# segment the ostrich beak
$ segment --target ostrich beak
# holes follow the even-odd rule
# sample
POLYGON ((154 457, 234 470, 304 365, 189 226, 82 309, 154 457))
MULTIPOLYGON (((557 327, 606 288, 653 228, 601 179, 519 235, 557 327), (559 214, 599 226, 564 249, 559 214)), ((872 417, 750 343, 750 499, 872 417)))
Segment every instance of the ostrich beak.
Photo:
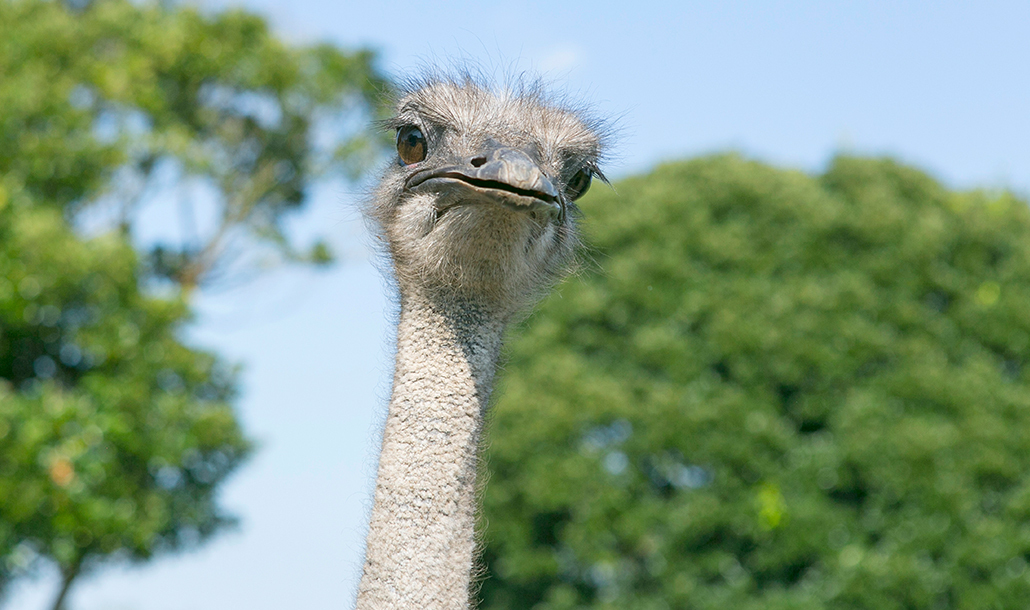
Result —
POLYGON ((558 190, 529 154, 519 149, 507 147, 496 147, 485 153, 466 159, 464 164, 423 170, 412 175, 407 181, 406 188, 411 189, 430 181, 457 182, 500 201, 513 209, 531 212, 540 210, 563 219, 565 210, 565 204, 558 190))

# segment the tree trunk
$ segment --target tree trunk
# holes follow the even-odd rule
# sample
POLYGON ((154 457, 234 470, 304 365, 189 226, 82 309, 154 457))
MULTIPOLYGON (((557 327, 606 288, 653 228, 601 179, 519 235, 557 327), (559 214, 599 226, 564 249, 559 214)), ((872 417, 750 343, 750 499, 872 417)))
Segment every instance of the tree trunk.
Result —
POLYGON ((69 590, 74 580, 78 575, 80 571, 82 560, 81 558, 77 558, 72 565, 67 568, 61 567, 61 585, 57 596, 50 610, 65 610, 65 604, 69 590))

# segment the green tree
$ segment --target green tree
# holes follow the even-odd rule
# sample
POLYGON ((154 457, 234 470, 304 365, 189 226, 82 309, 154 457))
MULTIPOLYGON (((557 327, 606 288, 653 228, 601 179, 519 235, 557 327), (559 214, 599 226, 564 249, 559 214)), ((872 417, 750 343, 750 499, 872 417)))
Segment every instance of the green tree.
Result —
POLYGON ((216 489, 251 450, 231 408, 236 388, 235 369, 211 354, 184 344, 180 335, 190 319, 189 296, 194 288, 237 277, 269 259, 324 263, 332 257, 324 243, 302 246, 290 241, 282 220, 305 204, 307 187, 316 176, 356 176, 376 153, 379 142, 362 126, 379 115, 386 84, 368 51, 347 53, 328 45, 292 46, 277 39, 261 18, 236 10, 211 15, 190 7, 111 0, 69 4, 36 0, 0 0, 0 598, 11 579, 30 573, 40 559, 56 562, 64 580, 53 607, 60 609, 75 578, 111 559, 145 560, 154 554, 195 545, 234 520, 213 502, 216 489), (146 242, 137 230, 142 207, 171 206, 183 225, 178 237, 146 242))
POLYGON ((887 160, 837 158, 821 177, 779 170, 730 155, 665 165, 617 185, 617 194, 600 188, 583 202, 596 264, 566 283, 514 337, 490 433, 485 507, 487 576, 481 589, 485 608, 902 609, 1024 608, 1030 596, 1030 237, 1028 203, 1007 193, 951 192, 921 172, 887 160))
POLYGON ((60 3, 37 0, 0 0, 0 174, 16 179, 35 200, 63 208, 69 218, 84 211, 107 218, 109 226, 131 235, 140 207, 160 195, 177 207, 182 226, 180 238, 169 243, 146 244, 148 270, 189 287, 222 277, 240 255, 258 244, 288 260, 327 261, 327 247, 321 243, 300 253, 282 232, 283 215, 304 205, 306 187, 314 177, 337 173, 354 176, 374 157, 377 143, 362 126, 381 114, 386 81, 374 67, 371 52, 346 53, 326 44, 304 47, 288 46, 273 35, 260 17, 236 10, 214 15, 160 4, 137 5, 126 0, 98 0, 77 12, 60 3), (210 227, 197 226, 206 205, 216 207, 210 227))
POLYGON ((35 205, 28 196, 0 189, 0 552, 0 586, 28 566, 36 555, 52 559, 60 568, 63 583, 54 607, 59 609, 73 580, 111 555, 143 560, 158 552, 195 544, 233 521, 214 504, 214 490, 248 453, 249 445, 238 425, 230 402, 234 394, 235 372, 210 354, 184 346, 177 336, 189 313, 181 294, 173 298, 153 298, 141 293, 136 252, 117 235, 83 241, 71 232, 57 210, 35 205))

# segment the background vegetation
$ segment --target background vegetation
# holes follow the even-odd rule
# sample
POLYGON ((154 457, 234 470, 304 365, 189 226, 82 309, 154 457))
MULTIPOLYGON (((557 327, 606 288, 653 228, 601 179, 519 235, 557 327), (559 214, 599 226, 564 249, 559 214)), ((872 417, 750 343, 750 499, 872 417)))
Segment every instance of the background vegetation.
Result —
POLYGON ((190 320, 189 297, 195 287, 244 277, 273 260, 327 262, 332 257, 323 243, 299 248, 281 230, 284 215, 303 206, 309 181, 330 172, 356 173, 374 153, 376 143, 361 126, 377 115, 385 84, 368 52, 346 53, 329 46, 291 47, 274 37, 260 18, 235 10, 210 17, 190 8, 107 0, 75 5, 35 0, 0 0, 0 598, 12 579, 31 574, 42 559, 57 564, 63 579, 53 607, 60 609, 75 578, 111 558, 146 560, 156 553, 194 546, 234 520, 215 503, 216 489, 251 451, 233 410, 235 367, 182 341, 182 330, 190 320), (154 241, 138 235, 140 209, 157 201, 181 229, 154 241))
MULTIPOLYGON (((887 160, 839 158, 820 177, 779 170, 730 155, 667 165, 588 195, 591 261, 513 335, 490 435, 484 517, 488 573, 481 592, 486 608, 825 608, 862 609, 1023 608, 1030 597, 1030 378, 1030 220, 1026 202, 1004 193, 953 192, 918 171, 887 160)), ((329 174, 358 175, 375 155, 377 140, 366 131, 388 86, 369 52, 285 44, 254 15, 105 0, 82 3, 0 0, 0 595, 47 561, 59 566, 63 579, 53 605, 60 609, 77 577, 110 561, 136 560, 195 546, 234 520, 216 503, 217 488, 253 450, 234 413, 235 367, 183 341, 194 289, 247 277, 271 261, 329 262, 326 245, 292 243, 282 219, 304 205, 311 180, 329 174), (139 231, 146 206, 159 206, 176 229, 156 239, 139 231)))
POLYGON ((486 608, 645 608, 864 609, 1023 608, 1030 596, 1030 374, 1030 212, 1026 202, 1004 193, 952 192, 917 170, 886 160, 838 157, 824 174, 813 177, 723 155, 667 165, 592 193, 582 206, 590 211, 595 264, 562 286, 514 337, 490 433, 485 511, 488 574, 481 589, 486 608))

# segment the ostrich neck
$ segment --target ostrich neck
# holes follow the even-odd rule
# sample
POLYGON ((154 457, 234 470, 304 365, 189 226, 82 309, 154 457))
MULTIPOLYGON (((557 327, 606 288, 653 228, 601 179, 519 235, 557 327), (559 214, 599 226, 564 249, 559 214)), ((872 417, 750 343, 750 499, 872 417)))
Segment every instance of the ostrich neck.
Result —
POLYGON ((374 502, 367 541, 365 563, 357 600, 357 610, 457 610, 469 607, 470 582, 475 550, 475 521, 477 460, 484 410, 487 405, 505 323, 476 308, 402 297, 393 390, 383 437, 374 502))

